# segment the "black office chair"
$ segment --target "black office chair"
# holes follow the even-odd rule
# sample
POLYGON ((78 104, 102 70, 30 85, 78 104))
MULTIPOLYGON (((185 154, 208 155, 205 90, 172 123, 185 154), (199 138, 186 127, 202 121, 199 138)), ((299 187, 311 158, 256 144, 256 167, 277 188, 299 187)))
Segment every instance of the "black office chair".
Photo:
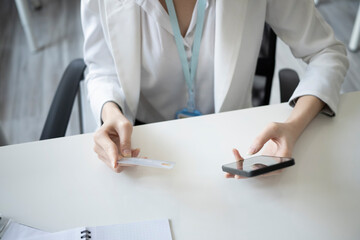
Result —
MULTIPOLYGON (((76 59, 69 64, 63 75, 50 108, 40 139, 41 140, 49 139, 59 137, 63 137, 65 134, 72 110, 74 102, 79 90, 80 83, 84 77, 83 73, 86 67, 85 62, 81 59, 76 59)), ((255 79, 253 87, 253 100, 254 106, 267 105, 269 104, 272 82, 275 65, 276 39, 276 35, 268 25, 265 25, 264 34, 260 53, 257 64, 256 75, 266 77, 263 79, 255 79)), ((287 102, 291 96, 299 81, 297 74, 292 70, 286 69, 279 72, 281 102, 287 102)), ((80 122, 82 124, 81 109, 81 98, 79 97, 80 122)), ((80 132, 83 132, 81 124, 80 125, 80 132)))
MULTIPOLYGON (((252 100, 253 106, 258 106, 269 105, 273 78, 275 69, 276 49, 277 36, 268 24, 265 24, 262 42, 258 59, 256 69, 255 76, 260 76, 263 78, 255 77, 253 85, 252 94, 252 100)), ((280 98, 281 102, 287 102, 290 98, 292 94, 297 86, 299 82, 299 78, 296 72, 290 69, 283 69, 279 71, 280 89, 280 98)))
MULTIPOLYGON (((69 64, 64 73, 58 87, 50 108, 43 130, 41 135, 40 140, 55 138, 65 136, 66 131, 76 96, 78 95, 80 118, 80 123, 82 123, 81 104, 81 98, 79 93, 79 89, 80 83, 84 77, 84 71, 86 66, 83 59, 75 59, 69 64)), ((80 124, 80 132, 83 133, 82 124, 80 124)))

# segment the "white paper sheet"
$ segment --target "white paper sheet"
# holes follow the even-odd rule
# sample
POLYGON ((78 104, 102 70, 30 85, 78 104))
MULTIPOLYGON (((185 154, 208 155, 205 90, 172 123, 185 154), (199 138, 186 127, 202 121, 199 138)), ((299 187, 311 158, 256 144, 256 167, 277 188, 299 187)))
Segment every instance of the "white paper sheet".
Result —
POLYGON ((169 222, 166 218, 163 220, 147 221, 143 222, 131 223, 115 225, 94 227, 87 228, 91 233, 91 239, 100 240, 116 240, 120 239, 135 240, 172 240, 171 232, 169 222))

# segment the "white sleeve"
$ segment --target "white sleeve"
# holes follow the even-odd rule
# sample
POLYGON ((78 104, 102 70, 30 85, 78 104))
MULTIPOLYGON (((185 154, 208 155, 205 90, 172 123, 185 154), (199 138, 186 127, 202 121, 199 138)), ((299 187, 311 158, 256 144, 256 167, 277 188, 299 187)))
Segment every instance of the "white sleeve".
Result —
POLYGON ((84 60, 87 66, 87 72, 85 76, 85 81, 88 92, 88 96, 92 110, 95 116, 96 121, 99 127, 101 124, 101 113, 102 107, 106 102, 111 101, 116 102, 121 109, 125 109, 125 96, 117 76, 113 58, 110 52, 109 47, 105 39, 99 8, 99 0, 81 0, 81 15, 82 27, 84 35, 84 60))
POLYGON ((340 93, 340 89, 345 77, 349 64, 346 54, 346 48, 341 42, 337 41, 331 28, 324 20, 315 7, 313 0, 268 0, 266 21, 283 41, 288 44, 294 56, 303 59, 308 65, 304 76, 290 99, 289 104, 294 106, 298 98, 305 95, 312 95, 317 97, 326 103, 326 107, 322 111, 328 115, 333 116, 336 114, 340 93))

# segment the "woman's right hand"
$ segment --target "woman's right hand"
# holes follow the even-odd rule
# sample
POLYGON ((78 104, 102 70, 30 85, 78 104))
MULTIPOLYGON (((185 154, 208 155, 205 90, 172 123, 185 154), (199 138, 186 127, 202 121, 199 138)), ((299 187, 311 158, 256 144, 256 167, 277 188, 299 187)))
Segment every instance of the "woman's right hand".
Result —
POLYGON ((104 123, 97 131, 94 136, 94 141, 95 143, 94 150, 97 154, 99 159, 103 160, 114 172, 120 173, 125 167, 130 165, 120 164, 117 163, 118 160, 124 157, 138 157, 140 150, 138 149, 131 149, 131 136, 133 127, 130 121, 123 115, 118 107, 115 103, 111 102, 107 102, 103 107, 102 112, 102 119, 104 123))

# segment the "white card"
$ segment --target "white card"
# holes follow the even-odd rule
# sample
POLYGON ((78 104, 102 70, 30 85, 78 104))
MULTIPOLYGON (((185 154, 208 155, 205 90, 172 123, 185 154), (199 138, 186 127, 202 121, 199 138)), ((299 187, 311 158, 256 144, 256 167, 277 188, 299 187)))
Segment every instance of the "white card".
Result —
POLYGON ((151 159, 139 158, 124 158, 118 161, 119 164, 128 164, 142 166, 158 168, 171 169, 175 166, 175 162, 165 161, 155 160, 151 159))

